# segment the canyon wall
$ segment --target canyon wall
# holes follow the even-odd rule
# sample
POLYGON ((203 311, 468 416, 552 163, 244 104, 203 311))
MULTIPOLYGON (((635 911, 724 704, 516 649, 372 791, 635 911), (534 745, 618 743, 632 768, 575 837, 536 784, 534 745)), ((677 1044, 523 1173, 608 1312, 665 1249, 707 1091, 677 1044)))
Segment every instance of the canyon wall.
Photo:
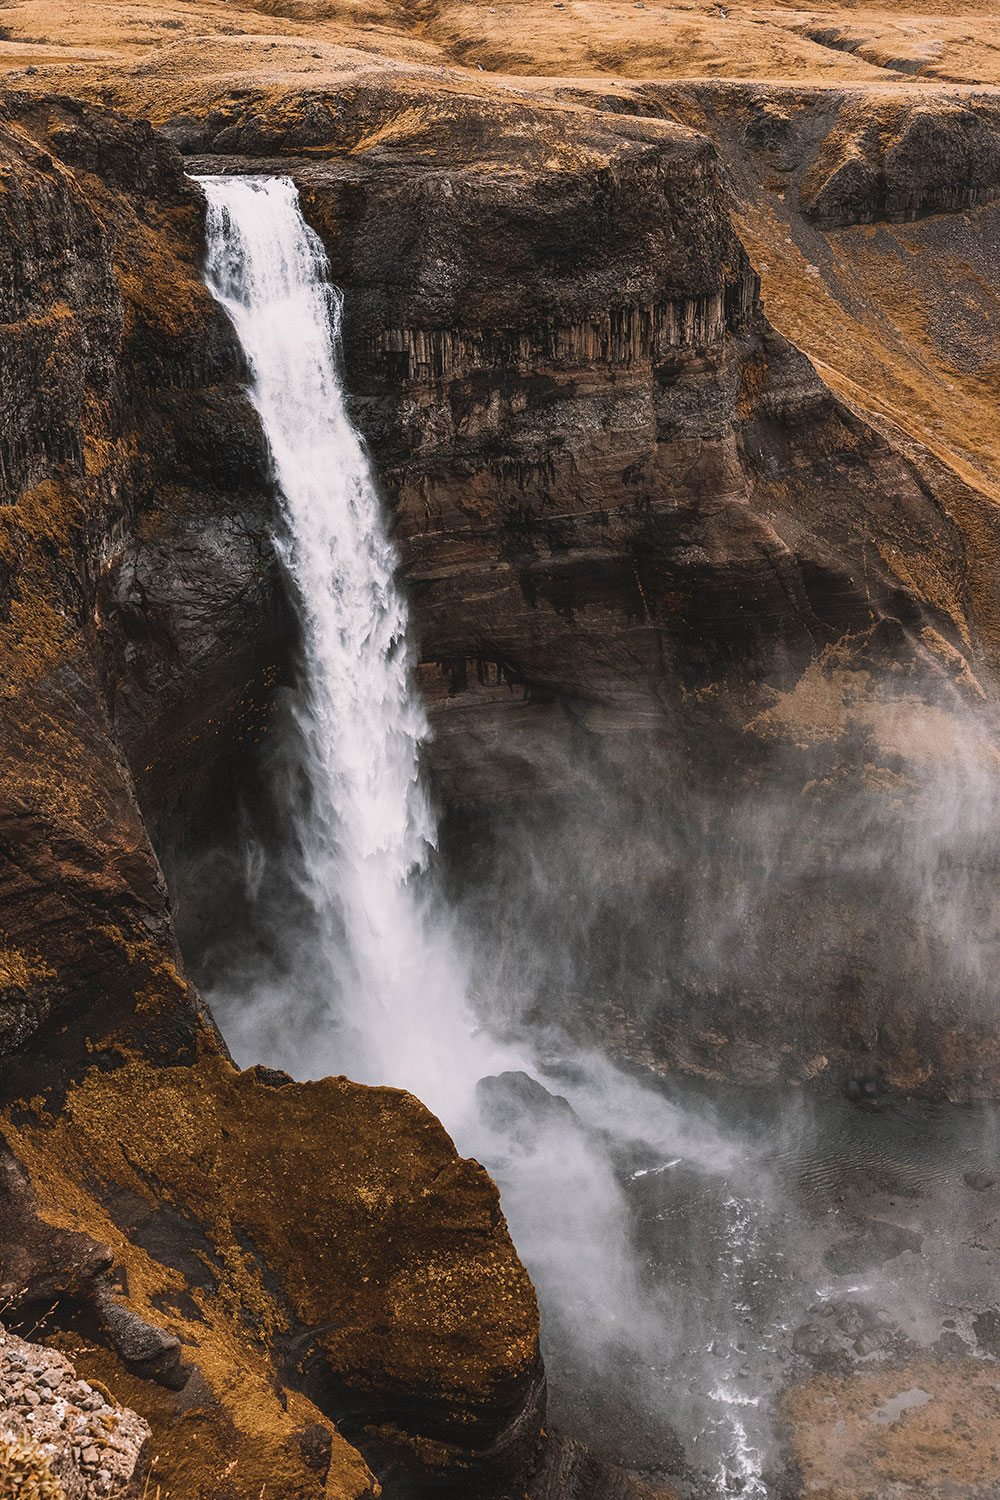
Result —
POLYGON ((239 1073, 182 969, 165 884, 147 833, 223 824, 232 807, 231 784, 262 731, 289 649, 286 608, 269 539, 273 516, 267 462, 233 333, 201 282, 204 204, 175 151, 146 127, 70 101, 5 96, 2 134, 5 378, 0 556, 2 947, 0 951, 0 1298, 5 1320, 71 1347, 81 1376, 110 1382, 153 1426, 157 1484, 184 1496, 257 1500, 264 1486, 287 1496, 357 1497, 378 1488, 351 1435, 398 1494, 506 1494, 521 1487, 535 1459, 544 1401, 534 1294, 507 1235, 495 1188, 478 1165, 460 1160, 442 1127, 410 1095, 334 1080, 302 1085, 263 1069, 239 1073))
MULTIPOLYGON (((997 122, 990 96, 870 80, 848 86, 588 79, 578 58, 560 79, 504 83, 442 67, 431 46, 467 47, 463 17, 433 18, 399 61, 308 36, 276 5, 275 38, 232 41, 225 57, 188 35, 124 69, 53 61, 57 82, 152 117, 165 134, 67 98, 7 95, 1 133, 5 405, 0 440, 0 652, 3 656, 0 1000, 1 1304, 74 1348, 80 1374, 106 1381, 153 1425, 162 1481, 186 1495, 256 1500, 264 1483, 293 1496, 399 1494, 519 1495, 535 1463, 543 1409, 536 1306, 488 1181, 408 1095, 235 1068, 183 969, 161 857, 189 959, 218 908, 200 859, 262 801, 268 743, 296 667, 295 624, 270 544, 274 498, 235 340, 200 282, 201 202, 175 146, 199 169, 290 172, 345 292, 344 355, 351 400, 391 508, 419 642, 419 679, 434 729, 428 752, 452 893, 483 970, 492 965, 518 1005, 661 1073, 951 1097, 996 1096, 999 1057, 993 1021, 996 601, 995 397, 997 122), (284 72, 257 79, 272 51, 284 72)), ((558 1444, 532 1487, 559 1500, 621 1482, 558 1444)), ((844 68, 876 67, 810 36, 844 68)))
MULTIPOLYGON (((984 141, 996 127, 990 102, 781 90, 761 85, 635 83, 614 93, 591 82, 504 104, 488 117, 473 86, 413 111, 410 90, 363 65, 332 120, 294 93, 280 102, 252 91, 198 120, 183 112, 164 126, 183 145, 218 149, 193 161, 212 170, 247 170, 251 140, 266 169, 292 173, 345 292, 344 355, 353 402, 393 512, 420 645, 419 681, 434 725, 429 754, 456 891, 477 935, 502 905, 549 1013, 652 1067, 760 1082, 783 1078, 869 1092, 887 1087, 964 1096, 993 1091, 997 1065, 987 953, 998 918, 974 871, 996 863, 986 808, 994 805, 992 510, 973 473, 936 455, 832 385, 763 315, 755 269, 731 226, 730 203, 766 267, 830 226, 972 207, 995 192, 984 141), (791 236, 763 225, 762 181, 781 169, 781 202, 799 205, 791 236), (868 154, 868 188, 853 200, 836 188, 842 163, 868 154), (567 908, 578 912, 579 932, 552 940, 567 908), (944 199, 973 157, 982 176, 944 199)), ((823 258, 796 285, 797 309, 828 296, 823 258)), ((817 352, 830 325, 815 317, 817 352)))

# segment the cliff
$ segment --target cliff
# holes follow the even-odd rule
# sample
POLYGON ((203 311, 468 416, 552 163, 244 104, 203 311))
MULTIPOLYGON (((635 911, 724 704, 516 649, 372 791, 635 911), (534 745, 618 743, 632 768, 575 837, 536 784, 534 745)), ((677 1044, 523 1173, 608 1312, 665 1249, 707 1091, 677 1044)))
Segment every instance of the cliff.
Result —
MULTIPOLYGON (((593 85, 485 114, 478 84, 379 134, 372 122, 390 117, 397 84, 363 63, 327 137, 310 114, 307 138, 287 110, 257 94, 232 106, 272 151, 256 165, 293 174, 346 293, 344 339, 351 394, 393 512, 420 643, 419 679, 435 732, 428 752, 467 925, 486 932, 497 903, 541 965, 550 1007, 578 1034, 601 1037, 645 1065, 757 1082, 779 1079, 968 1096, 993 1091, 997 1063, 985 950, 994 929, 973 870, 997 859, 978 814, 996 795, 991 709, 994 520, 976 481, 868 415, 852 386, 835 390, 764 317, 755 272, 727 214, 762 231, 758 174, 787 161, 786 201, 798 193, 797 235, 821 236, 804 193, 865 101, 829 93, 780 102, 773 87, 641 84, 610 105, 593 85), (942 859, 956 870, 943 913, 918 934, 914 909, 942 859), (549 936, 570 901, 589 915, 571 950, 549 936), (957 828, 927 827, 927 805, 955 807, 957 828), (962 972, 945 998, 936 976, 962 972), (976 936, 954 937, 975 909, 976 936)), ((242 146, 248 126, 187 124, 183 140, 242 146)), ((198 169, 246 170, 245 155, 194 156, 198 169)), ((873 101, 905 136, 916 106, 873 101)), ((784 255, 782 236, 751 241, 765 268, 784 255)), ((479 939, 487 974, 504 958, 479 939)))
MULTIPOLYGON (((809 16, 788 5, 458 4, 358 6, 346 0, 114 8, 30 0, 8 11, 0 58, 24 94, 8 96, 0 136, 5 396, 0 432, 0 656, 3 660, 0 963, 1 1299, 28 1328, 50 1307, 49 1336, 152 1425, 162 1484, 184 1496, 334 1495, 395 1494, 592 1496, 632 1484, 560 1440, 534 1470, 542 1412, 536 1306, 488 1181, 414 1099, 337 1079, 302 1085, 262 1069, 237 1073, 182 966, 160 856, 192 973, 219 908, 200 856, 232 837, 241 806, 261 798, 261 754, 295 660, 294 626, 268 541, 273 500, 237 348, 199 279, 202 204, 181 166, 290 172, 344 290, 346 379, 394 518, 434 733, 428 752, 456 904, 487 974, 531 954, 538 1010, 654 1072, 845 1089, 866 1103, 884 1091, 995 1098, 1000 1060, 994 1022, 997 596, 997 74, 986 4, 908 24, 905 8, 809 16)), ((802 1472, 836 1472, 836 1446, 796 1386, 785 1400, 802 1472)), ((929 1466, 902 1441, 879 1460, 882 1481, 924 1483, 929 1466)), ((864 1474, 871 1434, 861 1418, 851 1436, 864 1474)))
POLYGON ((175 1495, 257 1498, 264 1484, 290 1496, 374 1494, 372 1474, 343 1433, 353 1434, 401 1493, 432 1486, 506 1493, 531 1464, 542 1410, 535 1297, 509 1241, 493 1187, 477 1165, 460 1161, 442 1128, 409 1096, 335 1080, 300 1087, 278 1075, 237 1072, 181 968, 165 887, 136 797, 162 829, 211 806, 262 721, 275 679, 276 568, 267 543, 270 497, 260 434, 244 394, 237 346, 198 273, 204 207, 174 151, 146 128, 64 99, 6 98, 3 139, 4 335, 14 353, 5 366, 0 653, 3 659, 2 870, 3 904, 0 1303, 15 1326, 45 1325, 51 1341, 69 1341, 80 1375, 103 1380, 151 1423, 158 1460, 155 1479, 175 1495))

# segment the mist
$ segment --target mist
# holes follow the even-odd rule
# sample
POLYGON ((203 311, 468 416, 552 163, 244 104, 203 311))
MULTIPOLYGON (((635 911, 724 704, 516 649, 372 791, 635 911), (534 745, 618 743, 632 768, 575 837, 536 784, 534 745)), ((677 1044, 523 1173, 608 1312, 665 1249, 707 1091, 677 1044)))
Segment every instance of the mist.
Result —
MULTIPOLYGON (((227 840, 168 865, 186 960, 240 1066, 263 1063, 304 1079, 334 1074, 411 1089, 496 1179, 513 1239, 539 1293, 553 1420, 627 1466, 684 1494, 781 1495, 781 1440, 771 1399, 825 1303, 870 1341, 902 1318, 898 1285, 873 1264, 859 1283, 828 1269, 830 1242, 902 1182, 951 1194, 955 1166, 990 1158, 993 1116, 972 1112, 951 1136, 931 1114, 860 1114, 853 1103, 879 1108, 888 1074, 911 1047, 915 1091, 929 1042, 988 1018, 1000 911, 988 877, 1000 866, 997 755, 944 688, 933 755, 907 756, 923 710, 887 691, 881 728, 815 774, 816 755, 775 749, 749 776, 701 769, 680 736, 657 736, 628 759, 593 734, 546 741, 545 759, 520 766, 520 781, 561 791, 516 799, 486 827, 436 817, 426 717, 413 685, 414 644, 391 545, 363 446, 346 418, 337 365, 338 306, 319 243, 302 222, 290 182, 209 178, 210 284, 230 313, 246 349, 285 514, 277 545, 302 622, 302 659, 227 840), (855 1205, 837 1187, 844 1164, 855 1205)), ((910 1333, 942 1294, 909 1289, 910 1333)))

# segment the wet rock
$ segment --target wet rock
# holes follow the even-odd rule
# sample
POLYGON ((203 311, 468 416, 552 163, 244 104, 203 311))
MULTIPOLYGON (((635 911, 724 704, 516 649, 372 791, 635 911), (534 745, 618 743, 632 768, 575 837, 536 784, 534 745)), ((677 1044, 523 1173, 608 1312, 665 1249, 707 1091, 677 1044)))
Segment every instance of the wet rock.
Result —
POLYGON ((858 1302, 826 1303, 812 1310, 812 1316, 795 1330, 792 1340, 792 1348, 794 1353, 819 1362, 835 1359, 844 1362, 897 1352, 905 1342, 898 1327, 880 1310, 858 1302))
POLYGON ((931 1346, 932 1350, 938 1357, 946 1360, 966 1358, 970 1355, 970 1346, 958 1333, 952 1330, 945 1330, 931 1346))
POLYGON ((916 1232, 881 1220, 866 1220, 855 1233, 840 1240, 826 1250, 823 1259, 828 1268, 837 1275, 852 1275, 873 1269, 907 1252, 920 1253, 924 1237, 916 1232))
POLYGON ((977 1315, 972 1324, 974 1334, 978 1347, 984 1352, 1000 1359, 1000 1309, 990 1308, 977 1315))
POLYGON ((577 1116, 566 1099, 549 1091, 537 1080, 525 1073, 512 1071, 479 1080, 476 1087, 476 1097, 484 1122, 499 1134, 523 1141, 534 1140, 546 1130, 572 1128, 578 1125, 577 1116))
POLYGON ((646 1484, 617 1466, 590 1452, 583 1444, 557 1432, 550 1432, 545 1440, 539 1464, 528 1488, 526 1500, 676 1500, 672 1492, 646 1484))
MULTIPOLYGON (((575 830, 574 874, 592 885, 582 903, 593 918, 578 963, 613 1000, 600 1029, 634 1059, 757 1081, 854 1071, 877 1029, 887 1081, 903 1042, 948 1066, 926 974, 907 935, 906 896, 848 874, 831 904, 790 875, 753 894, 756 951, 780 954, 778 969, 735 963, 709 977, 699 949, 706 828, 721 872, 751 868, 758 856, 742 789, 762 786, 766 809, 802 807, 800 847, 836 867, 831 830, 875 819, 874 841, 899 838, 897 811, 871 793, 897 776, 893 751, 860 777, 857 749, 897 722, 887 682, 929 701, 952 690, 955 657, 912 652, 938 606, 886 566, 901 526, 915 554, 933 556, 955 581, 948 597, 965 599, 963 542, 949 508, 894 446, 845 407, 762 318, 754 277, 733 237, 714 159, 661 126, 596 112, 583 123, 533 120, 462 97, 438 121, 421 168, 389 143, 381 166, 343 151, 362 110, 361 91, 328 124, 337 161, 293 161, 299 124, 273 112, 269 138, 300 186, 306 216, 323 237, 345 297, 344 343, 351 395, 390 505, 422 655, 417 677, 435 729, 427 757, 445 812, 441 847, 472 907, 481 888, 484 920, 501 850, 516 850, 543 819, 575 830), (625 878, 605 867, 600 819, 629 799, 647 858, 625 878), (539 175, 536 150, 550 128, 614 163, 609 171, 539 175), (869 933, 860 977, 816 961, 846 926, 869 933), (687 779, 691 846, 678 848, 678 822, 658 794, 682 765, 687 779), (653 200, 671 204, 672 237, 649 232, 664 216, 653 200), (865 1016, 863 1031, 846 1035, 846 1016, 865 1016), (800 995, 811 992, 801 1047, 800 995), (844 983, 867 984, 852 1003, 844 983)), ((572 990, 551 935, 557 916, 539 910, 525 897, 524 941, 542 953, 541 993, 593 1029, 593 1006, 572 990)), ((751 86, 714 95, 731 133, 774 104, 802 131, 800 101, 751 86)), ((810 140, 834 126, 842 100, 809 99, 810 140)), ((232 99, 223 112, 237 133, 262 113, 261 100, 232 99)), ((859 1077, 859 1100, 877 1106, 887 1089, 859 1077)), ((392 100, 371 87, 365 107, 381 119, 392 100)), ((973 634, 958 618, 942 627, 949 641, 973 634)), ((652 97, 670 114, 678 99, 654 84, 652 97)), ((700 120, 712 105, 707 85, 690 111, 700 120)), ((241 161, 220 155, 198 165, 233 169, 241 161)), ((734 873, 731 902, 746 898, 734 873)))
POLYGON ((845 1345, 843 1340, 838 1337, 836 1331, 825 1321, 817 1319, 801 1325, 795 1330, 792 1340, 793 1352, 811 1359, 822 1359, 843 1353, 845 1345))
POLYGON ((867 1059, 858 1064, 845 1083, 845 1095, 859 1107, 871 1110, 880 1110, 884 1104, 884 1080, 882 1068, 878 1062, 872 1059, 867 1059))

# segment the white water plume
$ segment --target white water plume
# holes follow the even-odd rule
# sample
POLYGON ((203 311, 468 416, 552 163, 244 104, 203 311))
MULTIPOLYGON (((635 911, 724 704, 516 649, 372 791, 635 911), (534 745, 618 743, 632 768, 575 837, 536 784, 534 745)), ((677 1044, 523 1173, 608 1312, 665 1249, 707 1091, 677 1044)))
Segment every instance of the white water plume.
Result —
POLYGON ((209 202, 207 282, 232 319, 250 367, 251 392, 269 448, 284 521, 277 543, 298 606, 303 658, 295 707, 298 764, 286 771, 288 832, 295 849, 295 883, 308 917, 285 923, 300 947, 277 992, 266 975, 255 987, 234 976, 227 995, 210 997, 242 1061, 274 1061, 308 1077, 343 1071, 364 1082, 408 1087, 440 1115, 463 1149, 478 1151, 499 1178, 512 1234, 539 1286, 545 1317, 565 1331, 579 1363, 592 1373, 623 1357, 648 1372, 656 1406, 670 1407, 662 1368, 669 1363, 669 1334, 663 1304, 646 1292, 621 1185, 622 1160, 639 1150, 651 1166, 677 1158, 725 1171, 736 1158, 728 1143, 597 1055, 576 1056, 566 1073, 539 1065, 530 1043, 502 1044, 481 1023, 468 999, 468 966, 441 904, 430 910, 419 881, 436 838, 434 821, 419 775, 420 747, 428 728, 412 680, 406 606, 393 578, 397 560, 363 446, 347 415, 338 367, 340 305, 321 242, 304 221, 289 179, 230 176, 200 178, 209 202))
POLYGON ((308 799, 299 834, 303 894, 313 910, 322 958, 330 968, 330 1003, 348 995, 353 1024, 338 1033, 338 1057, 330 1057, 321 1030, 310 1039, 310 1072, 333 1065, 365 1081, 410 1087, 452 1120, 466 1109, 477 1078, 511 1062, 475 1025, 465 1000, 460 955, 439 929, 432 934, 412 882, 425 865, 436 832, 417 768, 426 717, 411 686, 406 607, 393 579, 396 562, 363 446, 346 413, 336 364, 342 297, 331 284, 323 245, 301 218, 295 185, 283 178, 218 177, 202 179, 209 201, 207 276, 211 289, 229 312, 251 368, 251 391, 267 440, 287 523, 277 542, 297 597, 304 638, 302 683, 296 710, 308 799))

